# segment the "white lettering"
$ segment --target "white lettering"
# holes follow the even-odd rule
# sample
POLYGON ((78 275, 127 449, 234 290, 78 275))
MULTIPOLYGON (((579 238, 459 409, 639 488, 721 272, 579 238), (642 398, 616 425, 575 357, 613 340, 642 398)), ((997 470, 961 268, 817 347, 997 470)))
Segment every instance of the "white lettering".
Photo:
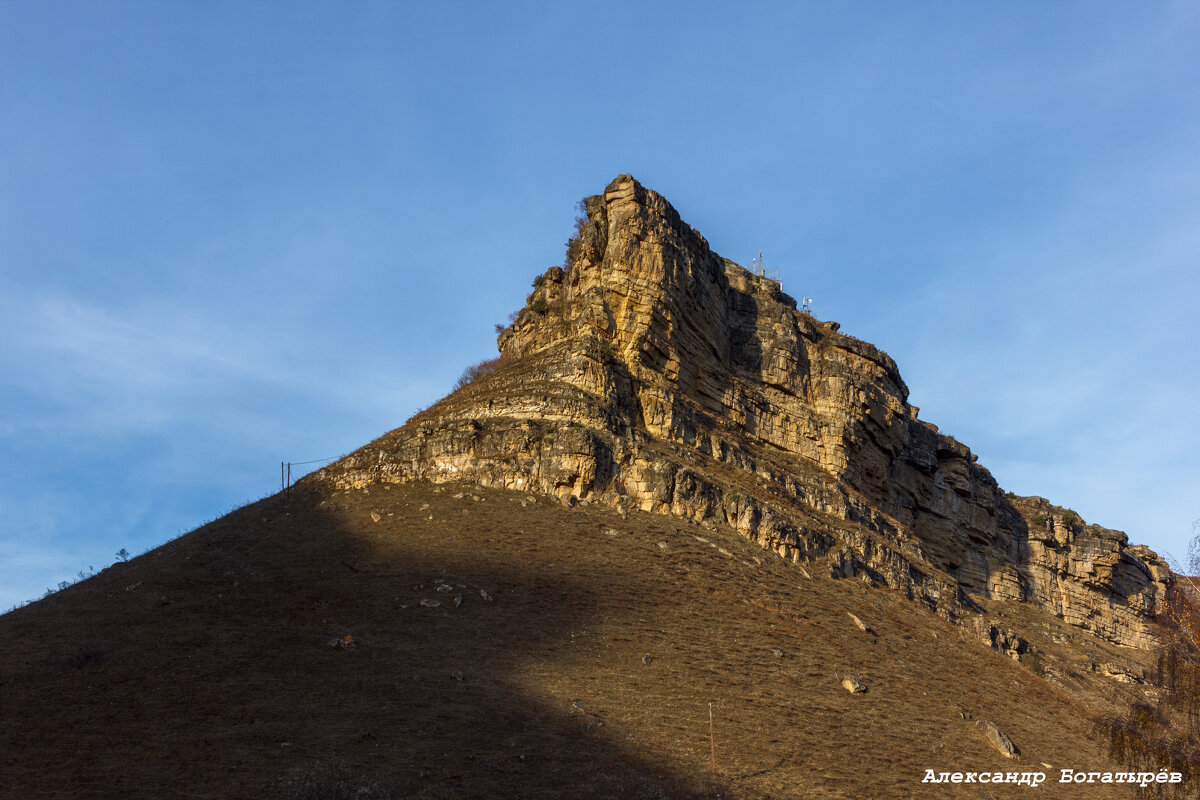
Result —
POLYGON ((1062 769, 1060 778, 1059 783, 1071 783, 1073 779, 1074 771, 1072 768, 1065 768, 1067 769, 1062 769))
POLYGON ((928 769, 925 771, 925 775, 921 783, 940 783, 940 781, 935 777, 935 773, 932 769, 928 769))

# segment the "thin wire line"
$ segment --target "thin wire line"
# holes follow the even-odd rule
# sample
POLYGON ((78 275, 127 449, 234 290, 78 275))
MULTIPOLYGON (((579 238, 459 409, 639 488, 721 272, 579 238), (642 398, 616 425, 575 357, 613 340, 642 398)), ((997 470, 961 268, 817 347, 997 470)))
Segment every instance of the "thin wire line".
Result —
POLYGON ((310 460, 299 462, 289 462, 292 466, 296 466, 336 460, 343 457, 348 454, 340 454, 342 455, 327 458, 310 460))

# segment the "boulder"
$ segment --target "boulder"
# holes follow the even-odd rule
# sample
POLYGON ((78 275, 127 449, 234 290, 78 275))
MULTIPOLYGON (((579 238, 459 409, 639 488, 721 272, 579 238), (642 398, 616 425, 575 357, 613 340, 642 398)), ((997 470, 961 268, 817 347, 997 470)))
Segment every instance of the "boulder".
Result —
POLYGON ((1016 758, 1019 752, 1007 735, 1000 731, 996 725, 988 721, 980 721, 980 723, 986 739, 991 746, 1007 758, 1016 758))

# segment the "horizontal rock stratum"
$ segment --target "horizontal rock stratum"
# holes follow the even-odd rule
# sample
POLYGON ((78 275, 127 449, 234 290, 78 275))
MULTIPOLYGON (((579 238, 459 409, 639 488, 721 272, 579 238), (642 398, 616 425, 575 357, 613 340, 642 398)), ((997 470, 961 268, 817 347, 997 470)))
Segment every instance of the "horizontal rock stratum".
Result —
POLYGON ((1130 546, 1124 533, 1086 524, 1077 515, 1041 499, 1007 496, 967 447, 918 417, 896 364, 886 353, 799 309, 778 283, 716 254, 662 196, 624 174, 588 199, 563 267, 552 267, 536 279, 526 306, 499 336, 500 359, 478 370, 478 378, 389 433, 306 480, 346 488, 379 482, 462 481, 557 496, 566 502, 597 502, 725 524, 787 559, 821 563, 832 575, 883 583, 955 621, 970 613, 975 598, 1031 603, 1115 643, 1144 649, 1151 644, 1150 621, 1171 588, 1171 574, 1165 562, 1144 546, 1130 546))

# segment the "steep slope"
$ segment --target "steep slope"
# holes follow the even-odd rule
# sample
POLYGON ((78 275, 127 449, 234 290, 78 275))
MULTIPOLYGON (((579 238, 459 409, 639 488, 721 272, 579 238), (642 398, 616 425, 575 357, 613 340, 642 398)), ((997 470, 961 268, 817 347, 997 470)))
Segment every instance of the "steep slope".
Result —
MULTIPOLYGON (((726 798, 980 797, 974 787, 922 785, 924 771, 1045 771, 1039 797, 1122 797, 1119 787, 1057 785, 1058 769, 1113 770, 1093 738, 1089 717, 1143 696, 1146 687, 1104 677, 1101 664, 1134 674, 1146 664, 1031 607, 1000 622, 1029 630, 1038 659, 1017 662, 895 592, 811 573, 748 542, 731 529, 596 505, 569 508, 524 493, 420 482, 341 491, 308 488, 253 504, 136 559, 0 619, 0 798, 224 798, 387 797, 444 798, 652 798, 664 786, 675 799, 714 784, 726 798), (1021 751, 1016 762, 989 747, 980 723, 999 725, 1021 751), (343 793, 305 794, 305 789, 337 786, 322 765, 344 764, 343 793), (851 695, 839 684, 849 674, 868 686, 865 694, 851 695), (711 775, 710 702, 717 773, 711 775)), ((992 798, 1024 796, 1029 787, 987 787, 992 798)))
POLYGON ((1145 648, 1151 643, 1149 623, 1169 590, 1170 570, 1145 547, 1130 547, 1124 533, 1085 525, 1076 515, 1052 514, 1032 500, 1013 502, 965 446, 918 418, 896 365, 886 354, 798 310, 778 284, 717 255, 662 197, 623 174, 587 203, 564 268, 553 267, 537 279, 526 308, 498 339, 502 357, 498 368, 320 475, 337 486, 364 486, 378 481, 461 480, 724 523, 791 560, 827 559, 834 574, 868 576, 956 620, 980 598, 1031 602, 1116 643, 1145 648))

